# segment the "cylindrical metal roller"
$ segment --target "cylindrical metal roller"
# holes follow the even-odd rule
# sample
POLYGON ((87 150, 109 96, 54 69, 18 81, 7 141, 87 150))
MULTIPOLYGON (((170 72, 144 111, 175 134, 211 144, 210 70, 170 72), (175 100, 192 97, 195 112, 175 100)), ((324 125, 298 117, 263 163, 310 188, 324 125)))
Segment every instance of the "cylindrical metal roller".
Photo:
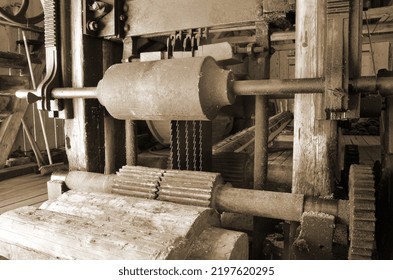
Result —
POLYGON ((229 71, 219 68, 212 57, 189 58, 120 64, 114 65, 107 70, 103 79, 98 83, 97 94, 100 103, 104 105, 110 114, 117 119, 160 120, 213 120, 222 106, 233 104, 235 97, 232 91, 233 74, 229 71))

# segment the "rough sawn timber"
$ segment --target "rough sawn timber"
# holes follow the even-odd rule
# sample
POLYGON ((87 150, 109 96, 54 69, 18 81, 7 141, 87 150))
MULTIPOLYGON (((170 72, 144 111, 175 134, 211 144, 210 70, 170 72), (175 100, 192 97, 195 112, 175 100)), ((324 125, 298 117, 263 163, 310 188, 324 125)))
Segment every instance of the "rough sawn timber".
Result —
POLYGON ((206 228, 219 225, 218 215, 214 210, 200 207, 187 206, 164 202, 126 197, 111 194, 83 193, 71 191, 64 194, 57 200, 45 203, 38 209, 31 207, 26 207, 7 212, 0 216, 0 255, 10 259, 177 259, 185 259, 189 254, 193 242, 206 228))

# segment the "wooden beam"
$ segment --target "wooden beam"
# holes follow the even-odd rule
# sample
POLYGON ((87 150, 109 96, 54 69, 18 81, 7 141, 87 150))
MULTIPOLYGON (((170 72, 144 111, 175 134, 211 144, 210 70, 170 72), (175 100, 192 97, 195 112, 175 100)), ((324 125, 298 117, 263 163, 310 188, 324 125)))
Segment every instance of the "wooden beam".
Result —
MULTIPOLYGON (((5 68, 22 69, 28 66, 28 63, 25 55, 19 54, 18 53, 6 52, 0 51, 0 67, 5 68)), ((31 56, 32 62, 37 64, 41 63, 41 62, 37 56, 31 56)))
MULTIPOLYGON (((331 194, 334 186, 335 180, 334 172, 337 156, 336 151, 337 147, 337 122, 325 120, 317 120, 322 107, 322 97, 320 94, 308 95, 299 94, 295 96, 294 107, 294 142, 293 165, 293 178, 292 193, 301 193, 313 196, 326 196, 331 194)), ((326 25, 326 1, 297 0, 296 19, 297 24, 296 37, 296 55, 295 74, 296 78, 309 78, 322 77, 324 74, 324 50, 326 34, 325 23, 326 25)))
MULTIPOLYGON (((153 200, 148 200, 109 194, 95 193, 81 193, 73 191, 68 191, 56 200, 46 202, 38 209, 27 207, 8 212, 0 217, 0 250, 4 248, 1 243, 11 244, 16 247, 6 249, 0 253, 8 258, 17 256, 13 253, 18 251, 17 247, 24 248, 29 257, 28 250, 42 253, 45 257, 50 256, 62 259, 185 259, 189 254, 193 244, 204 230, 212 226, 219 226, 219 216, 213 209, 175 204, 153 200)), ((237 239, 233 239, 234 244, 237 239)))
MULTIPOLYGON (((28 105, 25 100, 17 99, 15 102, 14 107, 13 114, 3 121, 0 126, 0 169, 4 167, 5 163, 8 158, 10 152, 11 152, 12 148, 20 127, 21 121, 27 109, 28 105)), ((28 88, 27 84, 25 87, 28 88)))
POLYGON ((27 76, 7 76, 1 75, 0 78, 0 92, 3 93, 14 93, 16 90, 24 88, 28 88, 29 84, 29 79, 31 79, 27 76))
MULTIPOLYGON (((96 86, 98 82, 103 76, 103 47, 101 39, 83 35, 82 12, 82 1, 64 2, 63 11, 60 28, 62 28, 62 41, 67 42, 71 42, 71 45, 64 45, 66 49, 62 49, 62 60, 63 78, 64 85, 78 88, 88 86, 96 86), (70 25, 69 29, 64 25, 70 25), (91 54, 94 49, 94 55, 91 54)), ((70 170, 81 170, 93 172, 104 172, 104 138, 103 111, 97 100, 93 100, 73 99, 73 118, 65 120, 66 149, 70 170)))

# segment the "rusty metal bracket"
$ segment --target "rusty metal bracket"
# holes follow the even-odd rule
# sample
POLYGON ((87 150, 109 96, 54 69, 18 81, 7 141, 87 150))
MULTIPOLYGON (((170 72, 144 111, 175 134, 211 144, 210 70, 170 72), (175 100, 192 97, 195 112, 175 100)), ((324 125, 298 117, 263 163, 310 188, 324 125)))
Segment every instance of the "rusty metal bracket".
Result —
POLYGON ((127 6, 124 6, 124 0, 107 0, 103 1, 85 0, 83 3, 83 30, 84 34, 97 37, 112 38, 123 38, 126 27, 124 24, 126 17, 124 9, 127 9, 127 6))

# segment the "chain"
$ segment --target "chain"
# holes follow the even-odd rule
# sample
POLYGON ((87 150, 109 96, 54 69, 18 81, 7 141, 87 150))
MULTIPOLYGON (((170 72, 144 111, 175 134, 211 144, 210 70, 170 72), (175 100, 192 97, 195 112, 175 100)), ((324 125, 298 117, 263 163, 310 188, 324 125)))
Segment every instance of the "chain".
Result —
POLYGON ((181 163, 180 159, 181 161, 180 146, 180 133, 179 122, 180 121, 176 120, 176 136, 177 152, 177 160, 178 164, 177 165, 177 169, 181 170, 180 166, 181 168, 181 163))
POLYGON ((171 130, 170 137, 170 169, 174 169, 174 148, 173 144, 175 139, 174 140, 173 133, 173 121, 170 121, 170 126, 171 130))
POLYGON ((188 137, 189 135, 188 130, 188 126, 189 122, 187 121, 184 122, 185 128, 185 145, 186 161, 186 170, 190 170, 189 165, 189 144, 188 137))
POLYGON ((202 125, 202 121, 198 121, 199 125, 199 171, 202 171, 203 161, 203 146, 202 144, 203 140, 202 125))
POLYGON ((193 170, 196 171, 197 169, 197 160, 196 156, 197 158, 196 151, 197 147, 196 143, 197 145, 196 138, 196 121, 192 121, 193 129, 192 127, 193 133, 192 131, 193 141, 193 170))

